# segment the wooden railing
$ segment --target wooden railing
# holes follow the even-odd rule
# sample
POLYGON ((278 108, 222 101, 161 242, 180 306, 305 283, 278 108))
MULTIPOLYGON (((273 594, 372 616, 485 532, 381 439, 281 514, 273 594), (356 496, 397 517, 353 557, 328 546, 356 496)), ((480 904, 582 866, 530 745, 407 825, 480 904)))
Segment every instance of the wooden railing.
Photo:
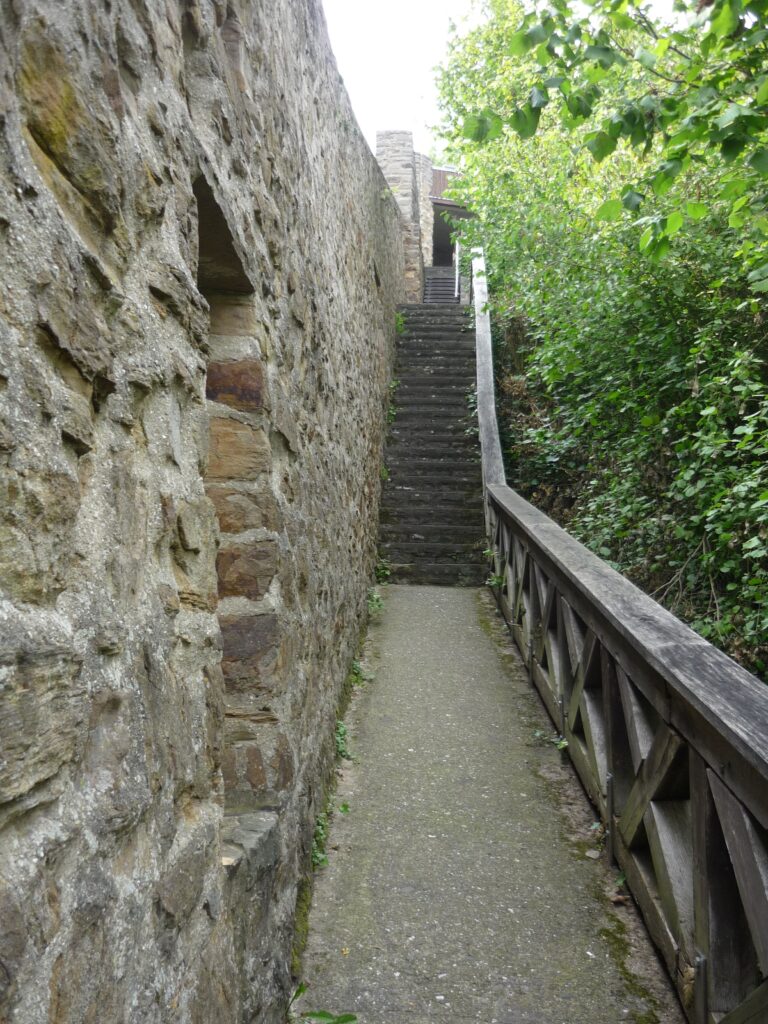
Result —
MULTIPOLYGON (((768 687, 723 655, 509 488, 499 474, 500 449, 494 408, 485 398, 493 395, 490 332, 478 331, 478 410, 484 469, 486 513, 497 601, 535 685, 606 828, 606 851, 618 863, 674 982, 691 1024, 767 1024, 768 1010, 768 687)), ((484 276, 475 282, 476 303, 485 309, 484 276)), ((478 254, 474 272, 483 270, 478 254)))

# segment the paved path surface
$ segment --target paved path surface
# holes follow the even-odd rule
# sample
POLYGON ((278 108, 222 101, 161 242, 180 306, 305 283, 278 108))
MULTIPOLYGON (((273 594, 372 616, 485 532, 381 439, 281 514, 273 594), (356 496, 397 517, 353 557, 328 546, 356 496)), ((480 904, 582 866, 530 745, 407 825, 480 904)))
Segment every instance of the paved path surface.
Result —
POLYGON ((309 989, 297 1007, 356 1013, 360 1024, 426 1024, 435 1021, 481 1021, 490 1024, 678 1024, 683 1018, 630 906, 614 906, 607 895, 615 891, 616 875, 586 853, 595 846, 591 811, 550 739, 552 729, 514 655, 503 653, 504 637, 487 599, 475 590, 389 585, 381 618, 370 630, 368 662, 376 677, 358 694, 348 719, 355 762, 344 770, 333 802, 350 810, 333 816, 328 866, 318 871, 303 972, 309 989))

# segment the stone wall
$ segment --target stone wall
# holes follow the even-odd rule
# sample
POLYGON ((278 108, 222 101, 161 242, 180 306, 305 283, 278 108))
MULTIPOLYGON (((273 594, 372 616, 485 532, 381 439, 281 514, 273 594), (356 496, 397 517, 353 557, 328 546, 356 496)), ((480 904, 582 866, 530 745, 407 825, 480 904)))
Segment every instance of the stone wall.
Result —
POLYGON ((401 217, 402 243, 404 255, 407 303, 418 303, 422 302, 424 281, 419 187, 417 175, 417 158, 414 150, 412 133, 408 131, 385 131, 377 133, 376 157, 396 200, 401 217))
POLYGON ((432 267, 433 261, 434 206, 431 199, 433 179, 433 166, 430 158, 422 154, 416 154, 416 173, 422 256, 424 267, 432 267))
POLYGON ((6 1024, 278 1022, 284 1015, 297 883, 306 866, 313 819, 330 760, 337 699, 359 634, 375 552, 384 409, 392 359, 395 306, 402 299, 403 263, 398 208, 354 121, 329 48, 319 0, 112 0, 11 0, 0 12, 0 589, 0 1020, 6 1024))

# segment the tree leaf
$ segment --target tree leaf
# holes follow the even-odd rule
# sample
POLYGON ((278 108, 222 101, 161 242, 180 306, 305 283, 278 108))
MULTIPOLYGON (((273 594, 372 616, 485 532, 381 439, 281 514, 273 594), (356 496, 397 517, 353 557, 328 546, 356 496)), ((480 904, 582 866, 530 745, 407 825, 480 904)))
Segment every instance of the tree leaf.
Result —
POLYGON ((510 55, 515 57, 519 57, 523 56, 533 47, 534 43, 528 43, 527 36, 527 30, 523 29, 514 33, 509 40, 507 50, 510 55))
POLYGON ((668 238, 662 235, 648 250, 648 253, 654 262, 660 262, 669 252, 671 248, 671 244, 668 238))
POLYGON ((498 137, 502 131, 502 120, 491 110, 486 110, 479 114, 470 114, 465 120, 462 127, 463 136, 477 143, 486 142, 498 137))
POLYGON ((654 228, 652 224, 642 234, 639 241, 639 247, 640 251, 645 251, 653 240, 654 234, 654 228))
POLYGON ((540 116, 540 109, 533 109, 530 104, 526 104, 525 106, 514 111, 509 122, 511 126, 523 140, 533 137, 536 132, 540 116))
POLYGON ((602 45, 588 45, 583 53, 586 60, 596 61, 604 68, 608 69, 615 63, 625 63, 624 59, 619 52, 610 47, 602 45))
POLYGON ((737 158, 746 146, 747 142, 746 137, 739 135, 733 135, 728 137, 721 142, 721 152, 726 163, 730 163, 737 158))
POLYGON ((679 232, 682 227, 684 218, 682 212, 677 210, 666 216, 665 233, 668 237, 672 237, 679 232))
POLYGON ((765 175, 768 174, 768 148, 760 148, 753 153, 749 159, 749 164, 760 173, 765 175))
POLYGON ((529 101, 531 108, 538 111, 548 104, 549 98, 546 89, 540 88, 538 86, 534 86, 531 90, 529 101))
POLYGON ((720 128, 727 128, 735 122, 743 117, 746 112, 744 108, 734 103, 730 103, 723 114, 716 118, 714 123, 720 128))
POLYGON ((649 69, 653 69, 658 59, 656 54, 642 47, 638 47, 634 54, 634 59, 638 61, 640 64, 649 69))
POLYGON ((696 221, 700 220, 707 215, 709 211, 707 206, 702 203, 694 201, 688 201, 686 204, 686 213, 692 220, 696 221))
POLYGON ((717 38, 722 38, 731 35, 739 25, 739 19, 740 3, 736 0, 725 0, 718 11, 716 6, 715 9, 716 12, 711 23, 712 31, 717 38))
POLYGON ((621 199, 610 199, 603 202, 597 210, 595 214, 596 219, 611 222, 616 221, 620 219, 623 211, 623 204, 621 199))
POLYGON ((510 37, 508 45, 508 51, 510 55, 519 57, 523 56, 536 46, 547 41, 552 33, 543 25, 539 24, 532 27, 532 28, 519 30, 510 37))
POLYGON ((604 131, 598 131, 592 138, 587 141, 586 145, 596 161, 601 162, 617 148, 617 140, 612 138, 604 131))
POLYGON ((622 195, 622 203, 625 208, 631 211, 636 211, 640 206, 644 197, 638 192, 631 188, 622 195))

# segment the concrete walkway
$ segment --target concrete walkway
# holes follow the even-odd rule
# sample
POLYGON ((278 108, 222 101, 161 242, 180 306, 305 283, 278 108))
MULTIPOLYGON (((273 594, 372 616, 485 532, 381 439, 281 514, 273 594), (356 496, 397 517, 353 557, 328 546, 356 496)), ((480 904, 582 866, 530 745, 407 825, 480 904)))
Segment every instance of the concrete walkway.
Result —
POLYGON ((359 693, 348 718, 354 763, 343 771, 334 803, 350 811, 333 815, 328 866, 318 871, 303 972, 309 989, 297 1008, 356 1013, 360 1024, 424 1024, 435 1021, 481 1021, 487 1024, 678 1024, 683 1017, 630 904, 615 904, 617 876, 596 857, 592 812, 551 740, 552 728, 506 640, 487 596, 475 590, 391 585, 385 589, 385 610, 370 630, 368 663, 376 678, 359 693))

